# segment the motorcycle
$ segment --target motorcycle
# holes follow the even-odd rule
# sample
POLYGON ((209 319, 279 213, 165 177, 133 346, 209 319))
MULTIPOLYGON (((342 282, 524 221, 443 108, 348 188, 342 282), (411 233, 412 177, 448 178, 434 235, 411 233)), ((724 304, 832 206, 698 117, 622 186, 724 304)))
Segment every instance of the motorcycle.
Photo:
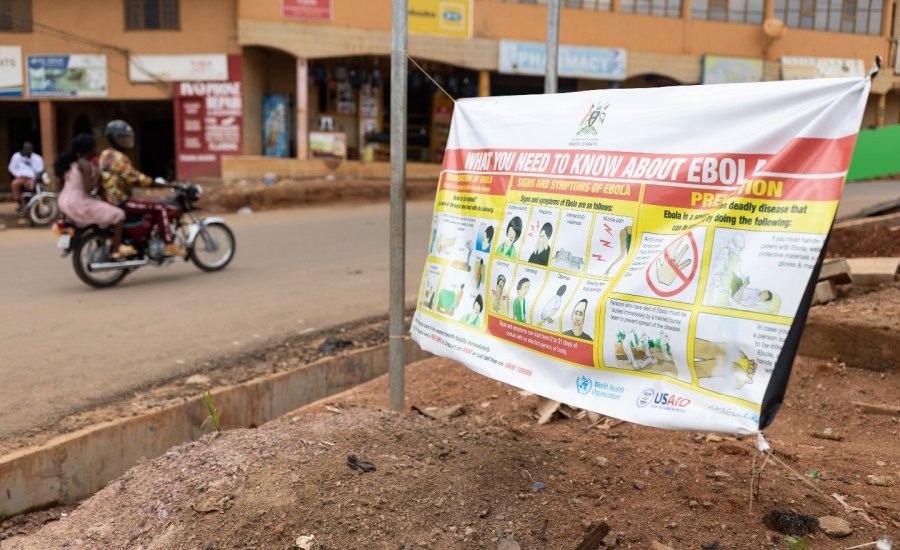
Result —
POLYGON ((24 191, 21 197, 19 206, 21 210, 27 217, 31 226, 44 226, 48 225, 59 216, 59 208, 56 193, 48 191, 51 183, 50 175, 45 171, 35 182, 34 191, 24 191))
POLYGON ((222 218, 213 217, 200 218, 193 213, 200 209, 196 205, 202 193, 202 186, 189 182, 167 183, 159 178, 154 182, 161 186, 170 187, 174 197, 165 201, 175 242, 186 250, 186 257, 164 255, 165 243, 151 213, 126 218, 123 229, 122 243, 132 245, 137 253, 126 258, 116 259, 111 256, 112 227, 102 229, 96 226, 78 227, 68 220, 60 219, 53 228, 58 236, 57 246, 65 257, 71 253, 74 270, 79 278, 88 285, 97 288, 111 287, 119 283, 130 273, 143 266, 152 265, 158 267, 167 266, 177 261, 191 261, 201 270, 211 272, 222 270, 232 261, 235 251, 235 237, 222 218))

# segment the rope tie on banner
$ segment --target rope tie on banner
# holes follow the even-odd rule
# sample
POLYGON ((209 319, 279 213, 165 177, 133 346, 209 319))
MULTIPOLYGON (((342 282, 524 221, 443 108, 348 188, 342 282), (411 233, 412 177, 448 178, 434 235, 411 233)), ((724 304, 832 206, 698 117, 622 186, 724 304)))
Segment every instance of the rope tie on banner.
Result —
POLYGON ((879 73, 881 68, 882 63, 882 59, 880 55, 876 55, 874 64, 867 77, 869 80, 873 80, 879 73))
POLYGON ((451 96, 430 74, 409 55, 407 51, 403 50, 393 50, 401 53, 418 69, 442 92, 452 101, 456 104, 456 99, 451 96))

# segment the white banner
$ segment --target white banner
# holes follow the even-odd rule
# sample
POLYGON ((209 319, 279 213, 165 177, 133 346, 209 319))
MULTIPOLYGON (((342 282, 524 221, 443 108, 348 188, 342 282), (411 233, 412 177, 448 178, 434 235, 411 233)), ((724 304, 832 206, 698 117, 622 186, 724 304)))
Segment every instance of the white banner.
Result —
POLYGON ((479 373, 568 404, 637 423, 668 428, 753 434, 770 423, 781 401, 811 297, 813 275, 836 210, 871 83, 870 79, 832 79, 645 89, 603 90, 564 94, 466 99, 457 101, 437 196, 428 256, 411 329, 413 339, 426 350, 457 360, 479 373))
POLYGON ((209 54, 207 55, 132 55, 129 59, 129 79, 133 82, 145 82, 162 81, 169 82, 192 81, 224 81, 229 80, 227 55, 223 54, 209 54))
POLYGON ((19 97, 23 95, 24 77, 22 58, 22 51, 20 46, 0 46, 0 96, 12 96, 19 97))

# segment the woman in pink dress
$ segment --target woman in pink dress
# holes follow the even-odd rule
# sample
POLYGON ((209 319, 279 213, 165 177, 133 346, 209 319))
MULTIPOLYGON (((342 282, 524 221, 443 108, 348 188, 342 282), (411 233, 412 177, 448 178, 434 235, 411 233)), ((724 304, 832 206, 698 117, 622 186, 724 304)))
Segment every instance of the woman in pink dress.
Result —
POLYGON ((92 135, 79 133, 73 140, 69 150, 54 161, 54 170, 57 176, 64 181, 59 198, 59 205, 62 213, 80 227, 96 225, 102 229, 114 225, 114 231, 111 256, 115 259, 135 254, 135 249, 128 245, 121 245, 122 227, 125 215, 123 210, 97 198, 92 197, 89 193, 97 184, 97 167, 89 160, 96 157, 96 142, 92 135))

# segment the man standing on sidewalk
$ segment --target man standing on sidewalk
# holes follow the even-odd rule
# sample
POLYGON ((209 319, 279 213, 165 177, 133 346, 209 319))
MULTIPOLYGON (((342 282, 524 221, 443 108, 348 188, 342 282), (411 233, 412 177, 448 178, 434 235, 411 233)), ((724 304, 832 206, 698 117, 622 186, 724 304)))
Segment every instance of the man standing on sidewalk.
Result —
POLYGON ((20 200, 24 190, 34 191, 36 179, 40 177, 44 170, 44 162, 41 156, 34 152, 33 144, 28 141, 23 143, 21 151, 17 152, 13 154, 9 164, 8 169, 13 178, 11 182, 11 190, 13 199, 16 204, 17 211, 21 213, 21 207, 20 200))

